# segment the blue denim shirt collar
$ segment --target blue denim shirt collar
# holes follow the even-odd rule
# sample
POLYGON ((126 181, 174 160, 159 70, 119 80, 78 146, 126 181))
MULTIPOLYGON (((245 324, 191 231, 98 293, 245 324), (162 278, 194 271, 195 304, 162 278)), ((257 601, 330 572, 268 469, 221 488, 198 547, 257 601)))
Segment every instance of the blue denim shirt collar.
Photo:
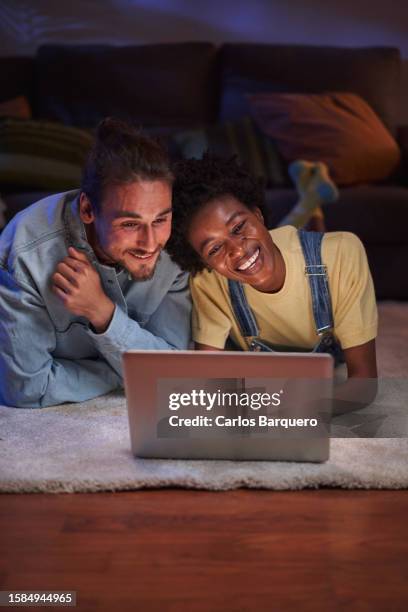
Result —
POLYGON ((79 205, 80 191, 72 201, 67 201, 63 213, 63 217, 67 247, 72 246, 79 250, 87 252, 86 253, 94 263, 100 265, 92 248, 87 239, 85 226, 80 217, 79 212, 79 205))

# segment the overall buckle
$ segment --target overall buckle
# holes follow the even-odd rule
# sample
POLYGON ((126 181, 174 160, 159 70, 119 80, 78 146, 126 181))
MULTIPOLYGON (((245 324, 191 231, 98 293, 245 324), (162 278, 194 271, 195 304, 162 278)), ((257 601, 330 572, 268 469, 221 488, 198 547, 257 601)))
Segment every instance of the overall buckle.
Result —
POLYGON ((305 268, 304 272, 306 276, 327 276, 327 266, 323 264, 316 264, 312 265, 306 265, 305 268))

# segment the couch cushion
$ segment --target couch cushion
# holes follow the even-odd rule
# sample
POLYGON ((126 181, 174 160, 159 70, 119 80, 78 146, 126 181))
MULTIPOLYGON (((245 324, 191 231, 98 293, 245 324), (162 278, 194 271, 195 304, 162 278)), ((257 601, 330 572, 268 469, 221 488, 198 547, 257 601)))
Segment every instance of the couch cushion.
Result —
POLYGON ((33 93, 34 75, 34 58, 28 57, 0 57, 0 102, 13 99, 18 96, 24 96, 31 102, 33 93))
MULTIPOLYGON (((378 299, 408 299, 408 277, 405 271, 408 267, 408 242, 406 229, 408 225, 408 189, 394 186, 361 186, 340 189, 340 199, 336 202, 323 206, 327 231, 350 231, 357 234, 365 245, 378 299)), ((268 228, 275 227, 294 205, 297 199, 297 193, 292 189, 273 189, 266 192, 266 203, 263 209, 264 218, 268 228)))
POLYGON ((250 103, 248 99, 248 94, 266 93, 270 93, 276 90, 277 92, 281 91, 280 85, 272 84, 268 81, 258 81, 248 78, 232 75, 233 76, 227 77, 221 92, 219 115, 219 122, 233 121, 237 121, 251 114, 251 110, 250 103))
MULTIPOLYGON (((338 201, 323 206, 327 231, 349 231, 357 234, 365 245, 403 245, 408 248, 407 228, 408 224, 408 188, 387 185, 381 186, 362 185, 354 187, 340 188, 338 201)), ((294 189, 275 189, 266 191, 266 203, 263 211, 266 224, 268 228, 275 227, 294 205, 297 199, 297 195, 294 189)))
POLYGON ((389 177, 397 168, 400 158, 399 148, 396 142, 379 118, 361 97, 353 93, 329 92, 324 94, 302 94, 280 93, 255 94, 249 96, 253 115, 260 129, 274 141, 283 157, 288 163, 300 159, 325 162, 334 181, 339 185, 350 185, 365 182, 380 181, 389 177))
MULTIPOLYGON (((365 48, 348 48, 299 45, 278 45, 243 43, 242 44, 224 44, 220 53, 222 88, 224 94, 221 100, 225 99, 225 90, 239 78, 244 80, 249 79, 262 84, 269 82, 273 91, 318 93, 325 91, 347 91, 359 94, 374 110, 393 132, 396 126, 399 100, 399 83, 401 67, 400 53, 398 49, 381 47, 365 48)), ((244 93, 256 93, 259 89, 248 90, 244 93)), ((221 107, 221 113, 225 119, 226 114, 221 107)))
POLYGON ((340 197, 338 201, 332 204, 327 204, 323 208, 325 214, 326 226, 328 231, 340 230, 351 231, 357 234, 365 244, 386 245, 404 245, 408 247, 407 229, 408 225, 408 188, 392 185, 362 185, 358 186, 340 189, 340 197))
POLYGON ((400 271, 408 270, 408 250, 407 245, 374 245, 368 244, 366 249, 368 260, 374 283, 377 299, 408 300, 408 276, 400 271))
POLYGON ((35 109, 39 117, 54 120, 81 127, 92 127, 104 117, 109 115, 133 120, 144 126, 166 125, 171 126, 193 126, 213 121, 215 117, 215 80, 213 76, 216 49, 211 43, 181 43, 134 46, 84 45, 73 46, 63 45, 46 45, 39 48, 36 65, 35 109))

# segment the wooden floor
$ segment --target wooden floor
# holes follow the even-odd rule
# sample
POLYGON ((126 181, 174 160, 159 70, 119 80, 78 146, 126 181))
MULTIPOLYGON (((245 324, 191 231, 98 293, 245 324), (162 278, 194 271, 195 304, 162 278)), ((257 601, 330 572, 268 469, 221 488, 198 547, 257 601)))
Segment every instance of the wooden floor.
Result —
POLYGON ((329 490, 291 492, 239 491, 220 493, 177 490, 161 490, 107 494, 29 495, 1 495, 0 500, 0 590, 77 590, 78 610, 187 611, 335 611, 340 610, 402 612, 408 611, 408 491, 351 491, 329 490))

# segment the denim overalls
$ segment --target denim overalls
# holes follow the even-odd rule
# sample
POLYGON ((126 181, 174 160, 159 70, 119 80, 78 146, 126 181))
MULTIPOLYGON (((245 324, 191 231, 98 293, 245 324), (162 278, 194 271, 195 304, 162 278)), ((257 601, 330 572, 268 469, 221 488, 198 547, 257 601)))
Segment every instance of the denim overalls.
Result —
POLYGON ((308 232, 300 229, 298 233, 305 261, 305 274, 309 280, 315 325, 319 340, 312 350, 301 348, 272 345, 259 337, 259 331, 257 323, 247 301, 243 286, 240 282, 229 280, 228 282, 231 302, 234 313, 242 334, 246 340, 250 351, 275 352, 300 352, 330 353, 334 357, 336 365, 345 361, 340 344, 333 334, 333 323, 332 308, 327 276, 327 267, 322 263, 321 254, 321 244, 324 233, 318 232, 308 232))

